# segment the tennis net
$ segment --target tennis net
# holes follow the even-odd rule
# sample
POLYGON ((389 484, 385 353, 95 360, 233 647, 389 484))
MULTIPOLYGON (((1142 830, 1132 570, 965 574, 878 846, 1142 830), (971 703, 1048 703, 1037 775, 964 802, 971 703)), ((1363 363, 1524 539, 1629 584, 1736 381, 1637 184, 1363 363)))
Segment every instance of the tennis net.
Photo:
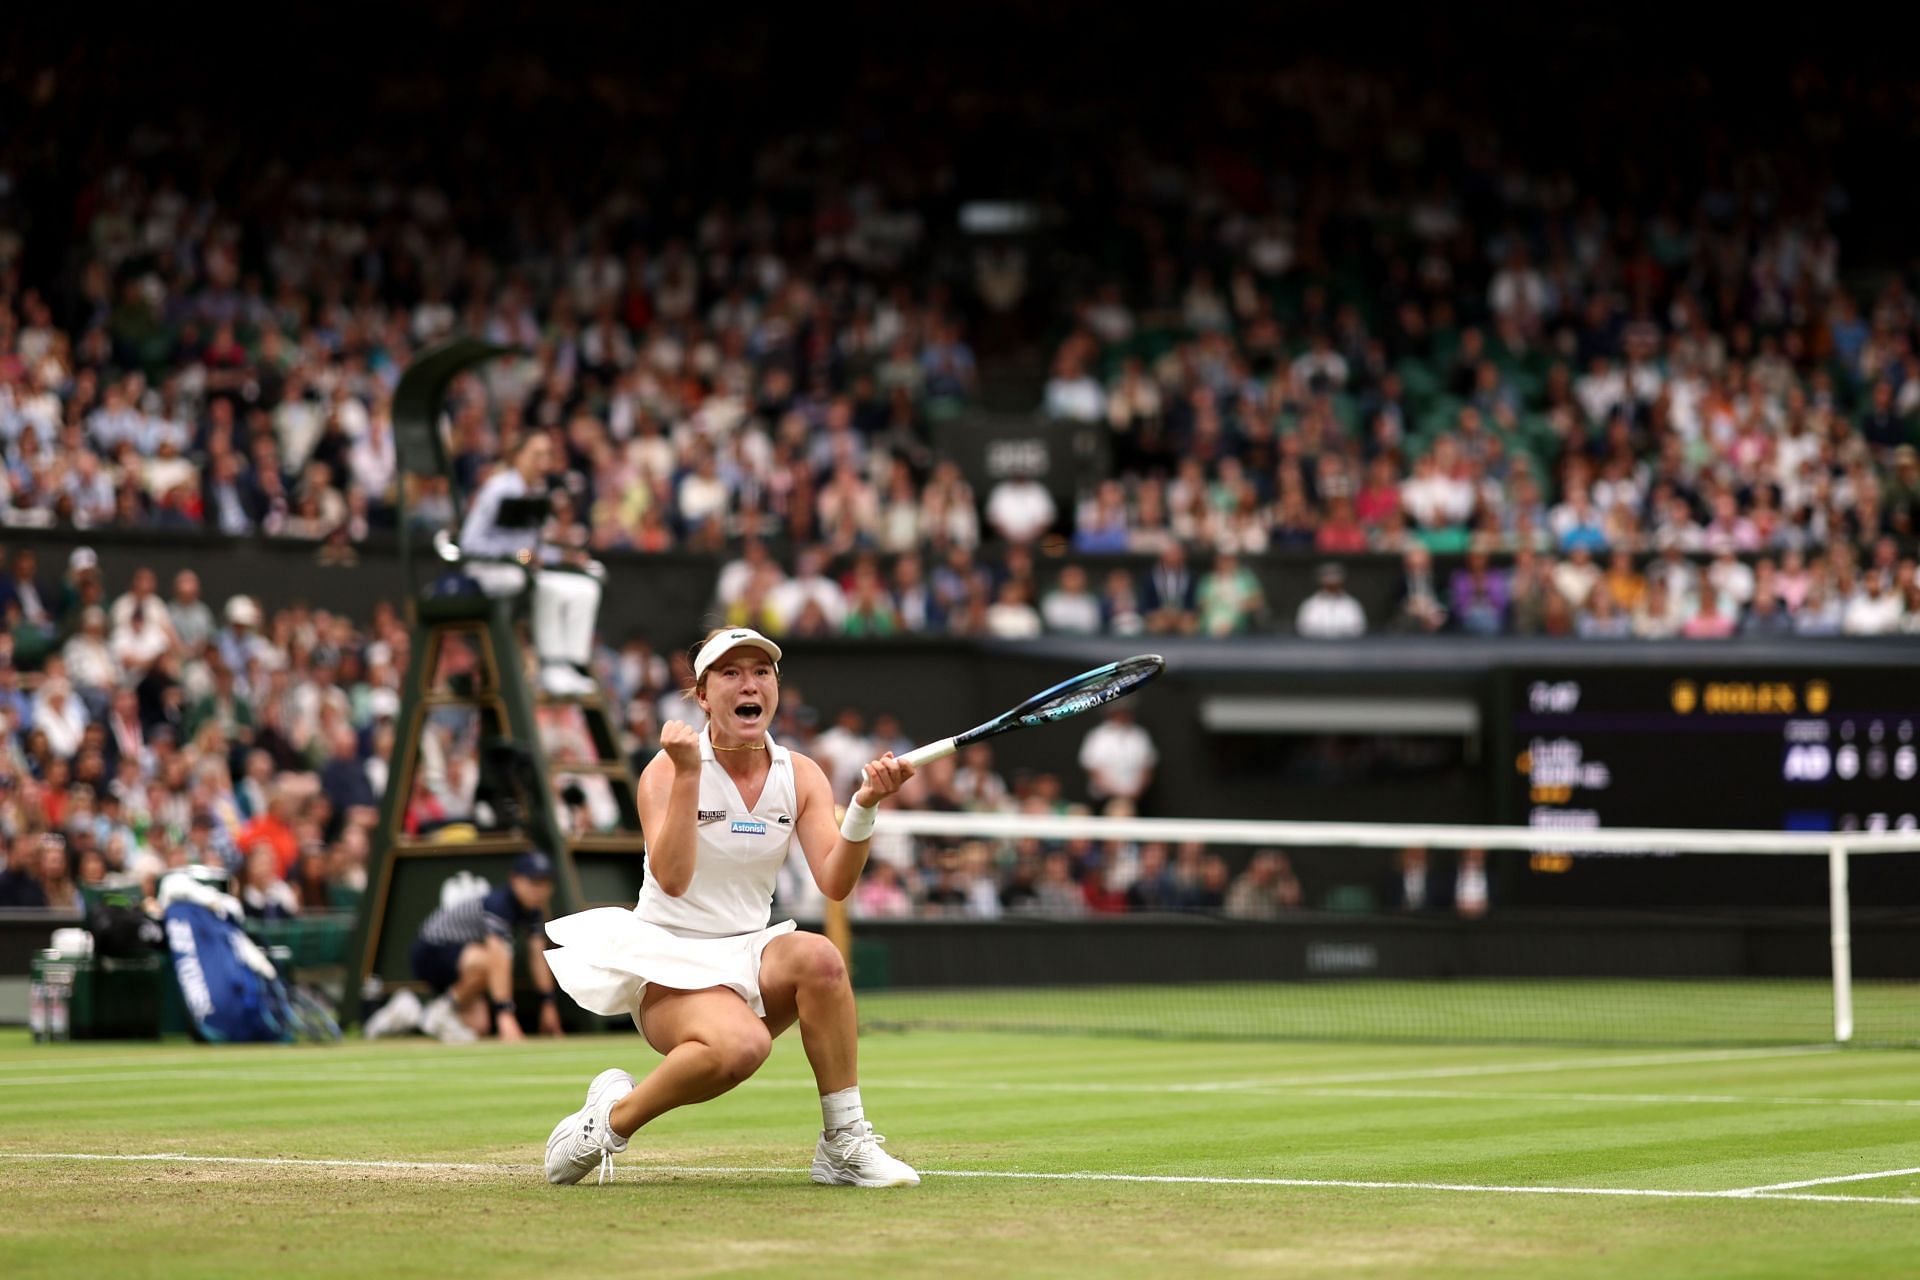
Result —
POLYGON ((890 812, 867 879, 848 906, 846 923, 864 1024, 873 1029, 930 1027, 1210 1038, 1685 1044, 1920 1043, 1920 834, 1697 831, 1543 831, 1534 828, 1113 818, 1035 814, 890 812))

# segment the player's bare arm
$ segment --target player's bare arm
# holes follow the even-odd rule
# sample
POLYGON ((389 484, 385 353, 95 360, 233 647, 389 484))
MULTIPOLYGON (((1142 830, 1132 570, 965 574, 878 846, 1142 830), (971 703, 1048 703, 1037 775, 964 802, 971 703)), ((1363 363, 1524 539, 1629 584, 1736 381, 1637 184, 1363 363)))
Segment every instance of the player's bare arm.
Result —
POLYGON ((662 750, 645 770, 638 785, 637 800, 643 833, 647 841, 650 869, 663 892, 676 897, 686 892, 694 873, 700 761, 698 730, 678 720, 665 723, 661 732, 662 750))

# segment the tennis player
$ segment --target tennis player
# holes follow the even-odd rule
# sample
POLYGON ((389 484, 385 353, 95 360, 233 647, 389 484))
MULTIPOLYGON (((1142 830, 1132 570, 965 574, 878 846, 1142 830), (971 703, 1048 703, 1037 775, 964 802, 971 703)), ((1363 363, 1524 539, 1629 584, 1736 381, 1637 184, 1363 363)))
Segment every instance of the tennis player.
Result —
POLYGON ((877 805, 912 775, 912 766, 888 753, 863 767, 863 781, 837 830, 828 778, 814 760, 777 745, 767 733, 779 701, 779 646, 755 630, 732 628, 711 633, 694 658, 694 696, 709 720, 703 731, 673 720, 661 727, 662 751, 641 774, 637 799, 647 843, 644 885, 635 909, 598 908, 549 922, 546 958, 556 980, 582 1007, 604 1015, 630 1014, 645 1040, 665 1058, 641 1081, 614 1067, 592 1080, 583 1107, 554 1126, 547 1145, 546 1173, 554 1184, 575 1184, 598 1165, 602 1182, 636 1131, 665 1112, 720 1096, 752 1075, 770 1054, 772 1039, 796 1023, 820 1093, 823 1123, 810 1174, 815 1183, 872 1187, 918 1185, 917 1172, 880 1149, 882 1140, 864 1116, 858 1083, 855 1000, 839 951, 824 936, 796 931, 792 921, 769 927, 775 879, 796 837, 820 891, 835 901, 849 896, 867 859, 877 805))

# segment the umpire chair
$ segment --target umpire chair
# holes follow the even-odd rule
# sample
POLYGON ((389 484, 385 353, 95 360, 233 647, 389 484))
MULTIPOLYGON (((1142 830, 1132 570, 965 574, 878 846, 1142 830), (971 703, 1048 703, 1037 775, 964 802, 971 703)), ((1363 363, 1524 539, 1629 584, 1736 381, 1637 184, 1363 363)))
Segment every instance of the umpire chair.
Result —
POLYGON ((531 642, 521 635, 529 616, 537 558, 516 561, 527 573, 526 589, 508 597, 488 596, 459 571, 465 559, 454 538, 465 504, 439 423, 449 387, 461 374, 516 349, 456 336, 421 352, 403 373, 393 396, 393 427, 399 475, 396 524, 412 641, 389 765, 350 962, 345 1012, 356 1021, 363 995, 375 986, 411 987, 410 946, 422 922, 441 901, 443 885, 464 873, 502 885, 514 857, 532 846, 547 850, 555 862, 554 915, 598 905, 632 905, 641 887, 643 846, 633 776, 603 692, 550 696, 530 674, 531 642), (424 783, 443 778, 444 761, 425 748, 434 722, 460 724, 475 753, 472 812, 423 816, 414 805, 424 783), (542 712, 556 707, 580 716, 595 758, 552 760, 542 736, 542 712), (431 533, 431 579, 423 583, 414 544, 433 522, 409 507, 410 489, 438 490, 444 484, 452 517, 431 533), (610 831, 577 832, 566 810, 585 806, 580 783, 598 778, 611 792, 618 818, 610 831), (556 792, 557 778, 580 779, 556 792))

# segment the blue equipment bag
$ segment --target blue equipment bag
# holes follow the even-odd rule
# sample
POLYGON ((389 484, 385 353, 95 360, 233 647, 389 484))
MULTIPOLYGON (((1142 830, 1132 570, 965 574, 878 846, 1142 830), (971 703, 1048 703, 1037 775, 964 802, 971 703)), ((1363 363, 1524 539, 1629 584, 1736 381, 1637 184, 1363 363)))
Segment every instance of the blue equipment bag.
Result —
POLYGON ((200 902, 178 899, 168 903, 163 914, 166 937, 185 1002, 197 1036, 212 1042, 288 1042, 294 1038, 294 1021, 286 989, 267 959, 236 923, 200 902))

